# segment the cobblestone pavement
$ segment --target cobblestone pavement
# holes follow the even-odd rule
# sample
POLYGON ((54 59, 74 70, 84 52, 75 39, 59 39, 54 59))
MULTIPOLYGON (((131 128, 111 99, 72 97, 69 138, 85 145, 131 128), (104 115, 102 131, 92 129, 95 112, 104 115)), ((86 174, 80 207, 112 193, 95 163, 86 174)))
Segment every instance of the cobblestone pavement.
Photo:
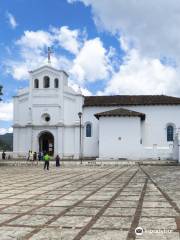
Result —
POLYGON ((76 240, 80 239, 85 240, 129 240, 133 239, 154 240, 180 240, 180 166, 66 166, 56 170, 54 166, 48 171, 41 170, 41 167, 29 166, 13 167, 4 166, 0 168, 0 240, 19 239, 48 240, 76 240), (134 230, 138 227, 143 228, 144 233, 137 229, 137 235, 134 230))

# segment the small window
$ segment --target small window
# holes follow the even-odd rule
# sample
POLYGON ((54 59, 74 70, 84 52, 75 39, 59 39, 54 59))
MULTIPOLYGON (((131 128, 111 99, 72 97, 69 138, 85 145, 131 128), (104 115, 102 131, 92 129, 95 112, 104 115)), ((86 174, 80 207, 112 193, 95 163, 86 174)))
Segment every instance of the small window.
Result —
POLYGON ((92 126, 89 122, 86 126, 86 137, 91 137, 92 135, 92 126))
POLYGON ((34 88, 39 88, 39 81, 40 80, 36 79, 34 81, 34 88))
POLYGON ((50 116, 46 116, 45 119, 46 122, 49 122, 50 120, 50 116))
POLYGON ((54 79, 54 86, 55 88, 59 88, 59 79, 55 78, 57 79, 54 79))
POLYGON ((45 76, 44 79, 44 83, 43 84, 44 88, 49 88, 50 86, 50 78, 47 76, 45 76))
POLYGON ((168 143, 169 141, 173 141, 174 139, 174 129, 172 125, 168 125, 170 126, 167 126, 167 139, 168 143))
POLYGON ((49 114, 46 113, 42 115, 42 119, 46 122, 49 122, 51 119, 49 114))

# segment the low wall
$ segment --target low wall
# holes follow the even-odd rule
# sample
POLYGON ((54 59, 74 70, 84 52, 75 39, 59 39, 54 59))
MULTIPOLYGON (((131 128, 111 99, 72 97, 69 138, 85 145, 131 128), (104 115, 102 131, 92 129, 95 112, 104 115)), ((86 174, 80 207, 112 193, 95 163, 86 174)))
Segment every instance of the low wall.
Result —
POLYGON ((107 160, 131 160, 129 161, 134 160, 142 161, 145 160, 164 160, 173 159, 173 145, 169 147, 157 147, 159 146, 153 147, 145 147, 139 151, 135 153, 131 153, 131 154, 127 152, 126 154, 119 155, 119 158, 103 157, 105 158, 98 158, 96 159, 107 160))

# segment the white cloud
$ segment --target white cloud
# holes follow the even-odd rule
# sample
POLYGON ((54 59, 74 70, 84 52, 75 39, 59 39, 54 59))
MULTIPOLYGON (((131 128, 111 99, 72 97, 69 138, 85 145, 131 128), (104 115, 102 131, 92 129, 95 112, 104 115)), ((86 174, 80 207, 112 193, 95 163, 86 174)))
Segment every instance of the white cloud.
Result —
POLYGON ((106 86, 104 90, 96 94, 169 94, 180 95, 180 88, 179 84, 180 72, 180 67, 174 68, 170 65, 163 65, 158 58, 145 55, 138 47, 135 48, 132 43, 130 38, 124 35, 118 36, 121 48, 125 53, 125 57, 121 59, 117 57, 115 49, 111 47, 107 49, 103 46, 103 42, 99 38, 89 39, 85 39, 78 29, 72 30, 65 26, 60 28, 52 28, 48 31, 44 31, 40 30, 35 32, 31 31, 25 31, 23 35, 16 43, 19 46, 20 60, 6 60, 6 69, 16 80, 23 80, 28 78, 28 70, 34 69, 47 63, 47 57, 45 51, 46 47, 53 45, 64 48, 70 52, 75 54, 74 59, 69 59, 65 56, 60 55, 54 52, 51 59, 52 66, 66 70, 70 75, 70 83, 75 90, 80 83, 84 95, 92 95, 85 86, 87 82, 94 82, 100 80, 106 81, 106 86), (77 41, 80 37, 80 42, 77 41))
POLYGON ((49 31, 37 30, 39 31, 25 31, 23 35, 16 43, 23 49, 27 49, 27 48, 37 52, 37 51, 41 51, 50 46, 55 45, 58 43, 60 47, 61 47, 72 53, 77 54, 81 46, 84 39, 84 35, 85 35, 82 31, 82 34, 78 29, 72 30, 70 30, 67 26, 63 26, 60 28, 51 27, 49 31))
MULTIPOLYGON (((14 79, 19 80, 23 80, 28 79, 29 75, 28 71, 39 67, 43 65, 47 64, 47 47, 53 45, 53 44, 55 40, 55 35, 50 32, 40 30, 38 31, 25 31, 21 38, 14 43, 19 47, 19 58, 17 59, 9 59, 4 62, 5 68, 7 73, 12 75, 14 79)), ((53 66, 58 68, 62 68, 67 71, 67 65, 69 68, 69 61, 66 57, 57 55, 58 54, 54 53, 51 58, 51 61, 53 66)))
POLYGON ((123 36, 122 35, 119 39, 120 45, 123 51, 124 50, 126 52, 130 50, 131 49, 130 44, 128 41, 128 39, 123 36))
POLYGON ((40 30, 38 31, 25 31, 23 36, 17 41, 17 44, 24 48, 29 48, 37 50, 38 48, 40 49, 46 47, 51 46, 53 41, 52 37, 50 33, 45 31, 40 30))
POLYGON ((119 70, 117 70, 117 64, 112 77, 108 81, 104 91, 98 92, 98 94, 159 94, 180 95, 180 39, 179 24, 180 26, 180 6, 178 0, 167 1, 159 0, 146 1, 128 0, 115 0, 111 1, 107 0, 68 0, 69 3, 78 2, 76 1, 83 2, 85 6, 91 6, 94 21, 97 27, 102 30, 108 31, 120 40, 120 47, 124 50, 125 56, 123 61, 119 62, 119 70))
POLYGON ((13 128, 11 127, 9 128, 0 128, 0 135, 3 135, 7 133, 12 133, 13 132, 13 128))
MULTIPOLYGON (((50 46, 54 45, 56 49, 61 46, 70 52, 75 54, 74 59, 70 59, 66 56, 59 55, 58 51, 53 53, 51 57, 51 62, 54 67, 62 69, 70 73, 71 80, 73 80, 75 84, 79 83, 83 85, 88 81, 93 82, 98 80, 107 79, 109 75, 112 70, 110 64, 110 60, 114 53, 114 49, 110 48, 109 50, 105 49, 102 42, 99 38, 91 39, 87 40, 84 32, 77 29, 71 30, 66 26, 59 28, 53 28, 52 26, 48 32, 40 30, 36 31, 25 31, 21 38, 16 41, 16 43, 19 48, 19 53, 20 57, 19 60, 6 60, 5 64, 6 68, 6 72, 12 75, 14 79, 21 80, 28 79, 28 70, 31 70, 41 66, 47 63, 47 57, 45 51, 49 45, 50 46)), ((88 92, 85 93, 89 94, 88 92)))
POLYGON ((18 25, 14 16, 9 12, 7 12, 6 15, 7 18, 9 23, 13 30, 14 29, 18 26, 16 25, 18 25))
POLYGON ((130 49, 127 53, 122 64, 120 66, 118 71, 114 73, 111 79, 108 83, 104 91, 98 93, 98 95, 107 94, 160 94, 179 95, 180 89, 179 73, 172 67, 163 65, 158 59, 141 56, 137 49, 130 49))
POLYGON ((80 31, 76 29, 75 30, 71 30, 67 27, 69 26, 64 26, 60 28, 54 28, 52 29, 55 35, 55 40, 56 38, 60 46, 72 53, 75 54, 77 54, 80 48, 81 39, 79 38, 80 32, 80 31))
POLYGON ((7 73, 12 75, 14 79, 19 80, 23 80, 28 79, 29 75, 28 71, 38 67, 46 63, 45 50, 48 46, 52 45, 53 40, 51 35, 49 32, 45 32, 45 31, 40 30, 38 31, 25 31, 21 38, 14 43, 19 47, 19 57, 16 59, 7 59, 4 63, 5 68, 7 73))
POLYGON ((28 70, 27 65, 20 62, 8 61, 10 62, 6 62, 6 64, 9 66, 6 66, 6 73, 10 74, 12 75, 14 79, 19 80, 21 80, 28 79, 29 73, 28 75, 28 70))
POLYGON ((11 121, 13 118, 13 106, 12 102, 0 102, 0 121, 11 121))
POLYGON ((110 70, 111 70, 109 63, 108 55, 108 51, 103 47, 103 44, 99 38, 94 38, 96 39, 87 40, 84 44, 76 58, 74 60, 72 68, 70 72, 75 78, 79 82, 89 81, 92 82, 99 80, 106 79, 108 78, 110 70))
POLYGON ((124 36, 134 43, 136 48, 144 55, 146 55, 150 57, 159 58, 163 56, 174 58, 180 62, 180 33, 179 29, 180 21, 180 7, 179 0, 153 0, 149 1, 137 0, 115 0, 111 1, 107 0, 68 0, 69 4, 78 1, 83 2, 87 6, 91 6, 94 19, 95 23, 99 28, 107 30, 112 33, 117 33, 124 36))
MULTIPOLYGON (((11 102, 0 102, 0 121, 12 121, 13 117, 13 103, 11 102)), ((11 127, 7 128, 0 128, 0 135, 2 135, 6 133, 11 133, 13 132, 13 128, 11 127)))
POLYGON ((81 93, 85 96, 90 96, 93 94, 86 88, 80 87, 79 85, 74 83, 70 81, 69 80, 69 85, 72 89, 73 87, 73 90, 77 92, 81 91, 81 93))

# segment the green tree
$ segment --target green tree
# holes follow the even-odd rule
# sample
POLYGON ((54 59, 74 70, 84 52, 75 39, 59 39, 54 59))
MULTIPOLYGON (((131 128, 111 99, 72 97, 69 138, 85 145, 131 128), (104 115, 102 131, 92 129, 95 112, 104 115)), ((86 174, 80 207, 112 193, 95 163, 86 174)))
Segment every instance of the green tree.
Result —
POLYGON ((0 85, 0 102, 2 100, 1 97, 3 95, 2 90, 3 87, 0 85))

